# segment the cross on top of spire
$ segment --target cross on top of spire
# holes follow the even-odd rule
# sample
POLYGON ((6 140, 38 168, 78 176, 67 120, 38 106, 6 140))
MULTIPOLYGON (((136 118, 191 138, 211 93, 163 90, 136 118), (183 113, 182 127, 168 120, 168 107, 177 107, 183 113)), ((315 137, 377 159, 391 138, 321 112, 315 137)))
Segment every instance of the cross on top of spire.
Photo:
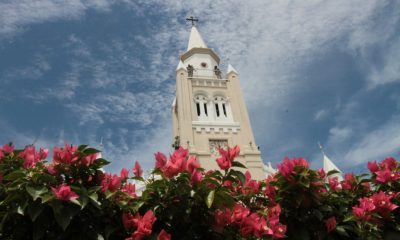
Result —
POLYGON ((192 22, 192 26, 195 26, 195 22, 198 22, 198 19, 192 16, 191 16, 187 18, 186 17, 186 21, 191 21, 192 22))

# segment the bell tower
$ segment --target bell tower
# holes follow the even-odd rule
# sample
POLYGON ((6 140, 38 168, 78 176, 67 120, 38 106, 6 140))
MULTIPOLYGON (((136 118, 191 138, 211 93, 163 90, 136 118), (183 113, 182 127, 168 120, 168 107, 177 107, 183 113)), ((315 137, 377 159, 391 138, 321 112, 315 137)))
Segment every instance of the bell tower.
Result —
POLYGON ((219 169, 215 159, 219 156, 218 147, 234 146, 238 145, 241 150, 237 159, 247 167, 254 179, 264 179, 265 175, 260 152, 254 138, 247 110, 240 86, 239 73, 229 64, 225 75, 219 70, 220 58, 212 49, 207 47, 194 23, 197 19, 191 17, 186 20, 193 21, 188 44, 187 51, 180 56, 180 60, 176 70, 176 96, 172 104, 173 132, 176 144, 188 148, 191 155, 196 155, 202 167, 206 169, 219 169))

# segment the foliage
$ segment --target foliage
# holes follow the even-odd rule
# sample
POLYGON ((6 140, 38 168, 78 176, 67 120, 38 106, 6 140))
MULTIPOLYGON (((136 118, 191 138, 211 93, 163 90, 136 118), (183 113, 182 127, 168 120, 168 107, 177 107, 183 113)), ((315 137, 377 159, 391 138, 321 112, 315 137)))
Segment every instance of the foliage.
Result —
POLYGON ((17 151, 10 143, 0 148, 0 233, 2 239, 276 239, 383 239, 386 233, 399 231, 400 221, 399 207, 400 199, 400 164, 393 158, 388 158, 379 163, 374 162, 367 165, 372 173, 359 175, 346 174, 341 181, 337 172, 326 173, 322 170, 312 170, 304 158, 285 159, 278 167, 278 172, 262 181, 254 180, 241 162, 235 159, 241 153, 238 147, 219 150, 221 155, 216 161, 221 170, 209 171, 202 169, 194 156, 189 156, 188 150, 178 146, 169 158, 159 152, 155 154, 155 168, 145 180, 140 164, 136 162, 132 171, 124 168, 119 174, 106 173, 102 168, 110 162, 98 156, 99 151, 86 145, 54 147, 51 163, 46 161, 48 150, 29 146, 17 151), (135 191, 138 185, 141 189, 140 193, 135 191))

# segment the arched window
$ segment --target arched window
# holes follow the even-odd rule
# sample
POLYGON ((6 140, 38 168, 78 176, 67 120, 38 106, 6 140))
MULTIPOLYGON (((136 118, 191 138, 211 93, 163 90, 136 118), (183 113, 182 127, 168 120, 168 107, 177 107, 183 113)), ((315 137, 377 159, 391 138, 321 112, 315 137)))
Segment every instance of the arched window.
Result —
POLYGON ((208 117, 208 98, 205 96, 201 94, 199 94, 194 97, 195 102, 195 106, 198 119, 199 120, 206 120, 208 117))
POLYGON ((231 121, 232 119, 230 111, 229 103, 226 97, 218 95, 213 97, 214 102, 215 114, 215 118, 216 120, 225 121, 231 121))

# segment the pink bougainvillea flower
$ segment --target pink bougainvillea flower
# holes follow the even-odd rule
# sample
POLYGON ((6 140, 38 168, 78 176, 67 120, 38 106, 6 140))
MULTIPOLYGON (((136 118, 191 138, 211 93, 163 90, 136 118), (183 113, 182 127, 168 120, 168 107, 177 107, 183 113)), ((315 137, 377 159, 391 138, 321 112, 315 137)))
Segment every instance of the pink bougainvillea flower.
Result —
POLYGON ((355 181, 355 177, 353 173, 347 173, 344 175, 344 179, 341 183, 342 187, 342 189, 347 190, 351 190, 355 189, 356 185, 355 181))
POLYGON ((245 194, 254 193, 258 193, 259 191, 260 183, 257 181, 253 179, 251 179, 251 175, 249 171, 246 171, 245 175, 246 179, 243 188, 245 188, 241 191, 245 194))
POLYGON ((321 167, 318 171, 319 177, 323 179, 324 178, 326 177, 326 173, 324 169, 322 168, 321 167))
POLYGON ((13 147, 12 143, 8 143, 10 144, 5 144, 3 147, 2 151, 5 153, 9 154, 13 152, 14 150, 14 145, 13 147))
POLYGON ((196 185, 197 184, 201 182, 203 176, 201 171, 194 170, 192 173, 191 180, 192 184, 196 185))
POLYGON ((385 193, 386 192, 381 191, 371 196, 370 199, 372 199, 373 203, 376 207, 376 211, 383 215, 383 216, 387 217, 390 213, 391 212, 397 208, 398 208, 398 206, 392 203, 391 200, 393 196, 385 193))
POLYGON ((157 238, 157 240, 171 240, 171 234, 169 234, 163 229, 162 229, 157 238))
POLYGON ((387 157, 389 158, 384 159, 380 164, 383 168, 391 170, 394 170, 397 166, 397 161, 396 159, 392 157, 387 157))
POLYGON ((4 154, 1 149, 0 147, 0 160, 1 162, 4 158, 4 154))
POLYGON ((52 187, 52 191, 56 198, 57 199, 65 201, 69 201, 74 200, 79 198, 79 197, 76 193, 71 190, 70 186, 63 184, 59 186, 54 188, 55 187, 52 187))
POLYGON ((79 159, 78 152, 78 147, 67 144, 65 144, 64 148, 54 147, 53 152, 53 162, 56 164, 67 164, 69 165, 74 163, 79 159))
POLYGON ((279 223, 278 224, 271 226, 271 228, 273 232, 273 237, 279 239, 279 238, 283 238, 285 237, 286 229, 287 231, 287 226, 279 223))
POLYGON ((143 171, 139 163, 138 163, 136 160, 135 165, 133 169, 133 172, 136 177, 142 177, 143 173, 143 171))
POLYGON ((379 171, 379 167, 377 163, 376 162, 376 161, 372 162, 368 162, 368 168, 370 171, 370 172, 374 173, 378 171, 379 171))
POLYGON ((38 162, 45 159, 46 158, 48 154, 48 150, 47 149, 43 149, 41 148, 37 153, 34 146, 31 145, 26 147, 25 148, 18 156, 24 159, 24 163, 23 164, 24 168, 31 168, 35 166, 37 162, 38 162))
POLYGON ((47 167, 46 165, 46 170, 47 170, 49 174, 54 175, 58 174, 58 172, 54 167, 53 165, 48 165, 47 167))
POLYGON ((156 219, 152 210, 148 210, 143 217, 138 216, 137 220, 136 221, 136 225, 137 229, 136 230, 131 236, 133 239, 138 240, 139 240, 147 236, 150 236, 152 232, 152 226, 156 219))
POLYGON ((94 163, 95 160, 98 159, 98 153, 93 153, 95 154, 91 154, 81 158, 79 162, 80 162, 80 164, 88 166, 94 163))
POLYGON ((386 168, 384 170, 378 171, 376 173, 376 181, 380 183, 387 183, 392 181, 396 181, 400 179, 400 172, 392 172, 390 169, 386 168))
POLYGON ((214 213, 214 223, 213 227, 214 231, 221 233, 223 232, 224 227, 231 223, 232 212, 231 211, 229 208, 223 209, 225 210, 217 209, 214 213))
POLYGON ((226 170, 232 167, 232 163, 237 156, 239 155, 240 151, 240 150, 239 146, 232 147, 234 148, 227 147, 227 150, 222 149, 224 148, 219 148, 220 157, 216 160, 218 165, 222 170, 226 170))
POLYGON ((155 168, 158 169, 163 169, 167 162, 167 158, 163 153, 159 152, 158 152, 153 155, 155 155, 156 163, 155 168))
POLYGON ((191 156, 191 158, 190 156, 187 162, 187 167, 186 167, 188 172, 192 173, 195 170, 200 167, 200 165, 197 161, 195 156, 191 156))
POLYGON ((135 198, 137 197, 136 193, 135 184, 128 183, 124 185, 123 186, 121 190, 121 191, 126 193, 132 197, 135 198))
POLYGON ((122 220, 124 228, 128 231, 129 231, 136 227, 137 225, 138 220, 140 217, 139 213, 136 214, 136 216, 134 216, 129 212, 124 212, 122 215, 122 220))
POLYGON ((288 178, 294 171, 294 163, 287 157, 286 157, 281 164, 278 165, 278 170, 280 174, 286 178, 288 178))
POLYGON ((120 172, 120 176, 122 180, 124 180, 128 178, 129 174, 129 170, 125 168, 122 168, 120 172))
POLYGON ((329 186, 332 191, 336 191, 340 189, 340 185, 338 179, 338 177, 332 177, 328 179, 329 186))
POLYGON ((243 204, 237 203, 236 203, 233 208, 232 217, 232 222, 238 223, 238 224, 242 222, 244 218, 245 218, 250 214, 250 210, 242 205, 243 204))
POLYGON ((102 179, 101 182, 102 189, 101 190, 102 192, 106 192, 108 189, 110 192, 114 192, 118 190, 121 186, 121 178, 117 175, 116 174, 112 175, 108 173, 104 174, 102 179))
POLYGON ((329 218, 325 221, 326 228, 328 232, 329 233, 335 229, 337 224, 336 219, 334 216, 329 218))
POLYGON ((171 178, 177 175, 182 172, 187 170, 187 163, 186 159, 188 156, 188 150, 181 147, 179 149, 175 150, 173 154, 170 157, 163 169, 161 169, 166 177, 171 178))

